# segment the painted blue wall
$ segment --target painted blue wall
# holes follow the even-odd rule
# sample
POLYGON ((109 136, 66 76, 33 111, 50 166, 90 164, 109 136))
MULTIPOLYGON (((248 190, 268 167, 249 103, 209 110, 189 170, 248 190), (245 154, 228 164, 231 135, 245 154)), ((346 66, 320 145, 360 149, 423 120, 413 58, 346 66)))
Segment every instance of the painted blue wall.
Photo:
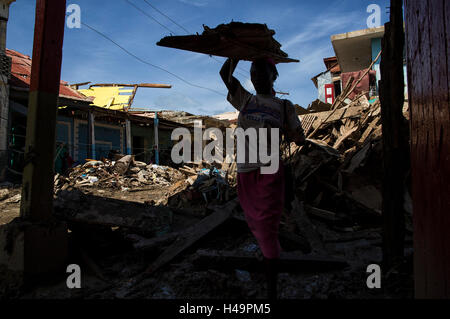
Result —
POLYGON ((58 122, 62 122, 66 124, 58 123, 57 123, 56 128, 56 142, 64 143, 69 146, 69 152, 72 157, 73 157, 74 151, 74 122, 73 118, 58 116, 57 118, 57 122, 58 122))
MULTIPOLYGON (((380 38, 375 38, 371 40, 372 44, 372 61, 375 60, 382 48, 381 40, 383 40, 380 38)), ((378 90, 378 81, 382 80, 381 79, 380 67, 381 57, 375 64, 373 68, 376 72, 376 80, 377 92, 378 90)))
MULTIPOLYGON (((372 39, 372 62, 376 58, 381 50, 382 46, 381 45, 381 38, 376 38, 372 39)), ((379 59, 376 63, 376 64, 380 64, 381 59, 379 59)))
MULTIPOLYGON (((111 149, 122 151, 122 146, 120 143, 120 131, 121 127, 117 125, 117 128, 104 127, 95 125, 95 133, 96 145, 95 150, 96 160, 102 157, 106 157, 111 149), (111 142, 111 144, 107 143, 101 143, 104 142, 111 142)), ((87 124, 82 123, 78 125, 78 142, 77 140, 78 148, 78 161, 81 162, 85 159, 90 157, 88 153, 88 129, 87 124)))
MULTIPOLYGON (((375 60, 375 59, 381 50, 382 48, 381 38, 374 38, 376 39, 372 39, 372 61, 375 60)), ((381 57, 376 63, 374 67, 374 69, 377 73, 377 88, 378 86, 378 81, 381 80, 380 67, 381 57)), ((404 65, 404 74, 405 92, 405 96, 407 96, 407 80, 406 65, 404 65)))

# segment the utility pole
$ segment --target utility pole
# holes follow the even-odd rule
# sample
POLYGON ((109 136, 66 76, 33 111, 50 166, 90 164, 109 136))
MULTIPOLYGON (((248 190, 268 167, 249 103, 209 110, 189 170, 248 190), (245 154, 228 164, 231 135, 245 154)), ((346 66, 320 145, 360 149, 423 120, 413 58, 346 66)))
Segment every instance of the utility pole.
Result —
POLYGON ((390 22, 385 24, 385 33, 382 43, 382 51, 380 92, 383 146, 383 202, 382 206, 383 226, 383 261, 386 271, 399 262, 403 260, 404 254, 405 223, 404 197, 407 175, 410 167, 408 138, 409 134, 408 124, 402 113, 404 102, 404 73, 403 69, 404 35, 402 0, 391 0, 390 17, 390 22))
POLYGON ((450 298, 450 210, 450 105, 449 101, 450 91, 449 79, 450 73, 449 62, 450 34, 449 30, 450 10, 450 0, 428 1, 405 0, 406 51, 408 68, 408 98, 410 107, 411 135, 412 199, 413 203, 414 243, 414 275, 415 297, 420 299, 429 298, 435 299, 450 298))
POLYGON ((158 127, 159 125, 158 112, 155 112, 154 125, 154 142, 155 160, 155 164, 158 165, 159 165, 159 136, 158 131, 159 131, 158 127))

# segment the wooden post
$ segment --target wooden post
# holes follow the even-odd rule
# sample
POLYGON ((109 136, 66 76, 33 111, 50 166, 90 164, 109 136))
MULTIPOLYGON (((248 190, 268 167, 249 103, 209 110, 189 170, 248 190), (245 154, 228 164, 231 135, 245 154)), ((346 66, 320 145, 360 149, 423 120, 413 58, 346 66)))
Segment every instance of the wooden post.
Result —
POLYGON ((131 124, 129 119, 126 119, 125 123, 126 127, 126 143, 127 155, 131 155, 132 153, 132 145, 131 128, 131 124))
POLYGON ((158 165, 159 165, 159 142, 158 127, 159 121, 157 112, 155 112, 154 125, 154 140, 155 160, 155 164, 158 165))
POLYGON ((9 88, 8 81, 10 77, 11 70, 10 66, 7 67, 11 60, 5 53, 6 44, 7 26, 9 15, 9 5, 16 0, 0 0, 0 58, 3 60, 2 65, 3 69, 0 73, 0 87, 1 85, 0 94, 0 182, 5 176, 8 165, 8 128, 11 120, 9 117, 9 88))
POLYGON ((411 128, 411 150, 413 217, 414 227, 414 272, 415 294, 416 298, 450 298, 450 175, 450 106, 449 102, 450 90, 449 78, 450 74, 450 60, 448 52, 450 52, 450 0, 434 0, 428 1, 406 0, 405 4, 408 76, 408 96, 410 108, 411 128))
POLYGON ((402 114, 404 99, 404 84, 403 61, 404 35, 402 5, 402 0, 391 0, 390 17, 390 22, 385 24, 385 33, 382 43, 380 94, 383 143, 383 202, 382 206, 383 226, 383 261, 386 271, 398 261, 402 260, 404 253, 405 221, 404 216, 405 212, 403 208, 407 174, 410 166, 409 162, 408 125, 402 114))
POLYGON ((95 116, 91 109, 90 111, 89 109, 88 118, 88 148, 90 151, 88 155, 91 159, 96 159, 95 137, 95 116))
POLYGON ((67 224, 53 217, 54 165, 57 103, 59 92, 66 5, 66 0, 36 0, 36 11, 31 80, 29 98, 23 179, 20 214, 21 218, 14 219, 10 224, 0 225, 0 247, 9 247, 9 249, 0 249, 0 266, 6 274, 0 283, 11 281, 14 286, 24 284, 29 285, 38 281, 43 281, 64 274, 67 268, 68 248, 67 224))
POLYGON ((22 197, 21 204, 21 216, 36 221, 41 221, 51 217, 53 210, 53 186, 57 101, 59 92, 66 5, 66 0, 37 0, 32 64, 31 83, 30 87, 28 111, 25 156, 25 165, 23 175, 22 197))

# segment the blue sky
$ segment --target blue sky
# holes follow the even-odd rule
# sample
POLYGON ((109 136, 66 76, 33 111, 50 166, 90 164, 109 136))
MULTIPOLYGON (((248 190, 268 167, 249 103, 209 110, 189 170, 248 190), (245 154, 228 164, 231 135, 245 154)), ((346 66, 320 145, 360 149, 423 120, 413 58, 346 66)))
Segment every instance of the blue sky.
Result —
MULTIPOLYGON (((141 63, 104 38, 83 26, 79 29, 65 29, 62 71, 62 79, 71 83, 90 81, 94 83, 158 83, 171 84, 173 89, 139 89, 133 107, 156 109, 181 110, 196 114, 216 114, 235 110, 226 100, 226 89, 218 74, 222 65, 206 55, 156 46, 156 42, 171 33, 123 0, 67 0, 67 4, 78 4, 81 8, 81 20, 102 32, 142 59, 168 70, 192 83, 218 91, 222 94, 190 86, 169 74, 141 63)), ((382 10, 381 22, 385 23, 388 18, 387 12, 389 0, 325 0, 307 1, 281 0, 275 1, 251 0, 146 0, 192 33, 203 32, 202 24, 212 27, 233 21, 264 23, 276 31, 275 39, 282 44, 282 48, 291 57, 299 59, 301 63, 279 64, 278 69, 280 76, 275 85, 277 90, 291 93, 288 97, 291 101, 305 107, 317 98, 317 92, 310 78, 324 70, 323 57, 334 56, 330 35, 367 28, 366 21, 369 15, 366 11, 368 4, 379 4, 382 10)), ((18 0, 11 5, 7 37, 7 47, 31 56, 34 27, 35 0, 18 0)), ((183 30, 161 15, 142 0, 129 0, 180 36, 185 34, 183 30)), ((248 79, 250 63, 241 61, 236 76, 247 89, 253 89, 248 79)), ((221 62, 226 59, 215 57, 221 62)))

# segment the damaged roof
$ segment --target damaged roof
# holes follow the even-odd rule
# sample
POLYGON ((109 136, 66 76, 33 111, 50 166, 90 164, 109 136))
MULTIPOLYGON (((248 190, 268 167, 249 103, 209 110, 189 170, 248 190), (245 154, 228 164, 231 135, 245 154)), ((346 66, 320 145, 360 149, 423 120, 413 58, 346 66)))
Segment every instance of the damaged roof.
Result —
POLYGON ((213 29, 204 25, 204 31, 201 35, 171 36, 166 37, 160 40, 156 45, 212 55, 235 58, 241 60, 253 61, 257 59, 266 58, 272 58, 275 63, 280 63, 299 62, 299 60, 289 58, 287 53, 281 50, 281 44, 274 39, 275 31, 270 29, 264 24, 233 22, 227 24, 222 24, 213 29))
MULTIPOLYGON (((11 57, 12 61, 11 66, 11 78, 8 83, 13 87, 25 89, 29 89, 30 85, 31 77, 31 71, 32 59, 27 55, 22 54, 14 50, 6 49, 6 55, 11 57)), ((66 85, 69 83, 61 80, 60 85, 59 96, 69 98, 90 102, 92 99, 86 97, 80 93, 66 85)))
POLYGON ((373 60, 372 51, 372 40, 382 38, 384 34, 384 26, 383 26, 339 34, 331 36, 331 41, 342 71, 342 73, 359 71, 360 70, 367 69, 373 60))

